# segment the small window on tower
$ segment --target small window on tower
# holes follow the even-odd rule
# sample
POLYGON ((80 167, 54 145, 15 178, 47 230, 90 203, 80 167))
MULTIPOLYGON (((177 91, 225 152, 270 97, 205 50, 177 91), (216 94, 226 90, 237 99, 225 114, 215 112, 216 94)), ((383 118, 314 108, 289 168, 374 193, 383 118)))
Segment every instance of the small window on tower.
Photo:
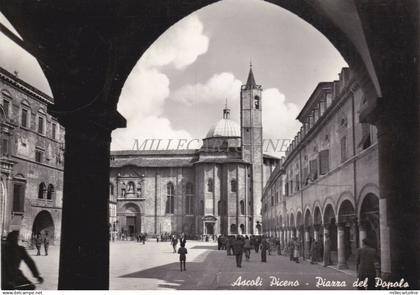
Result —
POLYGON ((255 96, 254 99, 254 103, 255 109, 260 109, 260 98, 259 96, 255 96))

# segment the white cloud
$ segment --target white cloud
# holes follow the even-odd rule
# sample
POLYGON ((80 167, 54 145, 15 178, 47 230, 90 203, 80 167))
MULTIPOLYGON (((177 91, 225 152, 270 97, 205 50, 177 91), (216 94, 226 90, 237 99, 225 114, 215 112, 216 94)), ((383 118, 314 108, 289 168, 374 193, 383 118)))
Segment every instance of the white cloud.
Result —
MULTIPOLYGON (((276 88, 269 88, 271 89, 264 90, 262 95, 263 123, 264 138, 273 140, 276 143, 279 138, 280 140, 287 139, 293 139, 302 125, 295 119, 299 113, 299 107, 295 104, 286 102, 286 97, 276 88)), ((273 154, 279 155, 279 153, 275 153, 273 154)), ((271 153, 273 152, 269 151, 267 152, 271 153)))
POLYGON ((150 66, 162 66, 171 64, 178 69, 182 69, 195 62, 199 55, 201 55, 207 52, 209 43, 209 38, 203 34, 203 24, 196 15, 191 15, 181 20, 169 29, 159 38, 155 41, 143 56, 144 64, 150 66))
POLYGON ((147 50, 131 72, 122 90, 117 110, 127 119, 127 128, 113 131, 112 149, 131 149, 135 139, 143 140, 148 138, 175 139, 191 139, 191 135, 187 131, 174 129, 169 120, 162 115, 165 102, 170 94, 170 79, 159 70, 161 66, 171 65, 178 69, 182 69, 196 61, 199 55, 203 54, 207 51, 209 42, 208 37, 203 34, 203 26, 198 17, 193 15, 186 18, 177 23, 166 32, 147 50))
POLYGON ((188 84, 175 91, 173 95, 171 95, 171 99, 189 105, 202 103, 207 104, 212 104, 219 101, 223 101, 227 98, 229 102, 235 102, 239 100, 240 89, 242 82, 234 77, 232 73, 223 72, 223 73, 213 75, 206 83, 188 84))

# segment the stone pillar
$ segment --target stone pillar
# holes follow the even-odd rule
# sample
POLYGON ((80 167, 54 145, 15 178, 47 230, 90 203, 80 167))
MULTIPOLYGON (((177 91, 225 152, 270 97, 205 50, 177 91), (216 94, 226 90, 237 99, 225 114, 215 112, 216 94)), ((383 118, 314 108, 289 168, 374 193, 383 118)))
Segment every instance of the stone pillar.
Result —
POLYGON ((391 272, 390 241, 389 230, 387 218, 386 199, 380 198, 379 202, 380 220, 380 239, 381 251, 380 255, 381 267, 381 277, 385 280, 391 280, 391 272))
POLYGON ((363 245, 362 241, 367 238, 367 232, 366 225, 364 221, 359 221, 358 227, 359 229, 359 248, 363 247, 363 245))
POLYGON ((345 247, 345 241, 344 239, 345 235, 344 230, 345 230, 344 226, 346 226, 342 223, 337 224, 337 250, 338 266, 337 264, 338 269, 348 269, 347 262, 346 264, 345 247))
MULTIPOLYGON (((369 22, 369 30, 365 30, 365 36, 376 73, 379 81, 380 91, 376 101, 370 102, 371 98, 367 96, 368 100, 365 117, 371 117, 377 127, 379 174, 379 198, 386 200, 386 215, 380 210, 380 225, 388 224, 385 231, 389 231, 389 245, 390 253, 380 253, 389 260, 390 280, 399 282, 402 278, 409 284, 410 289, 420 289, 420 222, 420 160, 419 156, 420 144, 419 136, 420 132, 420 110, 419 105, 420 89, 419 76, 420 72, 419 33, 420 29, 419 14, 419 1, 412 0, 402 3, 398 1, 385 5, 375 5, 375 11, 366 6, 366 2, 355 1, 356 5, 360 5, 359 13, 362 23, 375 16, 375 22, 369 22), (369 105, 376 108, 369 113, 369 105), (398 58, 394 55, 398 51, 398 58)), ((387 247, 387 241, 381 238, 381 242, 387 247)), ((359 116, 364 117, 362 111, 359 116)))
POLYGON ((284 247, 284 229, 282 228, 280 228, 279 236, 280 238, 280 248, 283 249, 284 247))
MULTIPOLYGON (((103 118, 91 117, 91 113, 86 112, 86 114, 80 114, 69 117, 59 118, 61 123, 65 128, 65 153, 62 220, 58 288, 62 290, 75 289, 89 290, 94 289, 100 290, 109 288, 109 180, 111 131, 116 127, 125 125, 124 118, 115 116, 111 119, 105 114, 103 118)), ((100 109, 95 110, 95 116, 100 116, 100 109)))
POLYGON ((314 225, 314 239, 315 241, 319 241, 319 235, 320 225, 314 225))
POLYGON ((305 256, 308 260, 310 256, 310 238, 309 227, 305 227, 305 242, 304 240, 305 250, 304 248, 305 252, 304 251, 305 255, 305 256))
POLYGON ((324 230, 323 234, 324 240, 324 246, 323 261, 323 265, 326 266, 330 265, 331 263, 331 259, 330 254, 331 256, 331 249, 330 251, 331 245, 331 243, 329 235, 329 226, 328 224, 324 224, 324 230))

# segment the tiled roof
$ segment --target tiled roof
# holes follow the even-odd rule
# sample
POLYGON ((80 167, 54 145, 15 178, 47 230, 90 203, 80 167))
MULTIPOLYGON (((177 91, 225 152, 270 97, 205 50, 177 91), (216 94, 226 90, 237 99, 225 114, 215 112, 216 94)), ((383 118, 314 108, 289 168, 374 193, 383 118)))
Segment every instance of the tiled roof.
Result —
POLYGON ((125 150, 111 151, 111 156, 124 156, 145 155, 150 156, 155 155, 171 155, 169 156, 178 155, 192 155, 196 154, 199 150, 190 149, 188 150, 125 150))
POLYGON ((126 166, 149 167, 191 167, 193 162, 194 161, 192 157, 188 158, 144 158, 136 157, 134 158, 116 159, 111 161, 111 167, 121 167, 126 166))

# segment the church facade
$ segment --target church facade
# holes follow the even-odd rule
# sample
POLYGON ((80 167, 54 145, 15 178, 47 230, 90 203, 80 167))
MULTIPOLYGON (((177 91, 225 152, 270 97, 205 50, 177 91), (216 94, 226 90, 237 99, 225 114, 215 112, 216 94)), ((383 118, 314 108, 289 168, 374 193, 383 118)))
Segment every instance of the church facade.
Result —
POLYGON ((230 119, 230 109, 226 106, 223 112, 223 118, 209 130, 200 149, 181 150, 115 151, 111 152, 110 197, 110 223, 111 231, 133 236, 140 233, 157 234, 183 232, 192 236, 220 234, 262 234, 261 201, 264 182, 269 178, 271 172, 278 163, 279 159, 263 154, 262 103, 262 87, 256 84, 251 67, 248 77, 247 83, 241 87, 240 124, 230 119))

